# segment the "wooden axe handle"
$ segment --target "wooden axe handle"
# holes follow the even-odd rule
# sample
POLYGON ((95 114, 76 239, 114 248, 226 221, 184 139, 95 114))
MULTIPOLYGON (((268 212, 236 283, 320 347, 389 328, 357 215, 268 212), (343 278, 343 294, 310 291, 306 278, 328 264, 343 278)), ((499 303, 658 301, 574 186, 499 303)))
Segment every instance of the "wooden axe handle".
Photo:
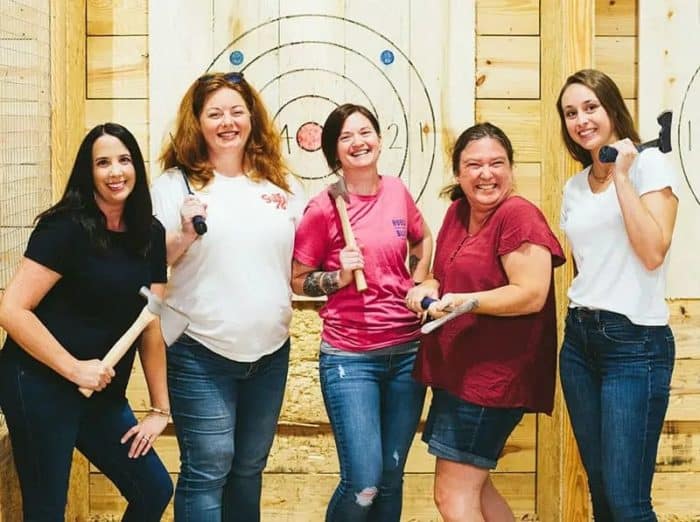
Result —
MULTIPOLYGON (((102 361, 111 367, 115 366, 126 353, 144 329, 156 316, 145 305, 138 317, 125 333, 118 339, 103 358, 102 361)), ((80 387, 79 390, 85 397, 89 398, 94 392, 94 390, 80 387)))
MULTIPOLYGON (((335 203, 339 214, 344 238, 346 246, 355 247, 357 246, 353 232, 350 223, 345 200, 340 195, 335 198, 335 203)), ((367 288, 367 283, 362 269, 355 269, 353 271, 357 292, 364 292, 367 288)))

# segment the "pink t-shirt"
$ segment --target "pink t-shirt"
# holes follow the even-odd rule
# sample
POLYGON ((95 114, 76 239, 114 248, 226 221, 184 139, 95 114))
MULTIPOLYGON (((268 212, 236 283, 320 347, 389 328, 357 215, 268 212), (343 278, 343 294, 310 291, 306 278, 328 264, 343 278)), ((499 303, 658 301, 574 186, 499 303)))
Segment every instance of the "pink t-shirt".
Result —
MULTIPOLYGON (((524 407, 530 411, 551 412, 555 383, 557 337, 553 280, 546 302, 541 312, 511 317, 502 317, 465 313, 423 338, 416 361, 415 376, 421 382, 444 390, 471 403, 492 407, 524 407)), ((469 206, 465 199, 456 200, 447 211, 437 240, 434 273, 440 284, 440 294, 483 291, 505 286, 509 281, 499 258, 527 242, 545 247, 551 252, 553 268, 565 262, 560 245, 539 209, 521 197, 515 196, 507 199, 497 208, 480 231, 473 236, 468 236, 469 206)))
MULTIPOLYGON (((407 291, 414 285, 405 263, 408 250, 407 242, 414 243, 423 238, 423 219, 410 194, 399 178, 382 175, 377 194, 370 196, 351 194, 348 209, 350 223, 365 260, 364 271, 368 286, 364 293, 357 292, 354 282, 330 295, 326 304, 319 313, 323 321, 322 339, 335 348, 351 351, 365 351, 392 346, 417 339, 420 335, 420 324, 415 314, 406 308, 404 301, 407 291)), ((345 245, 342 234, 342 229, 335 205, 328 192, 324 190, 309 202, 296 233, 294 257, 300 263, 328 272, 340 269, 339 252, 345 245)))

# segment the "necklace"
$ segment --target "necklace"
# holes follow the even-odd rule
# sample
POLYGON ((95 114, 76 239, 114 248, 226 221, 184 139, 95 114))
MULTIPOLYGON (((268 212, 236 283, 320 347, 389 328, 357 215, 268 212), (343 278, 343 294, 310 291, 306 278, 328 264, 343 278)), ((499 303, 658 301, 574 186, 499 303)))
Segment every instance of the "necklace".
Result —
POLYGON ((590 172, 589 170, 589 175, 592 179, 601 184, 606 182, 611 178, 612 174, 612 169, 611 169, 603 176, 596 176, 594 170, 594 166, 592 166, 590 172))

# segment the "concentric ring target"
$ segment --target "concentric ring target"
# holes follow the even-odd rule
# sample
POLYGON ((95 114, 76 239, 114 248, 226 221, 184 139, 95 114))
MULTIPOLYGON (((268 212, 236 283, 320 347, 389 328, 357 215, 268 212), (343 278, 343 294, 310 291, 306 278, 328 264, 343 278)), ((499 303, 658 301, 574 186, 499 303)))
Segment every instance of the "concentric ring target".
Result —
POLYGON ((333 108, 347 102, 364 105, 374 113, 380 121, 382 133, 381 173, 402 177, 417 201, 421 198, 430 177, 435 161, 437 137, 435 115, 432 102, 421 75, 405 52, 393 42, 367 25, 338 16, 315 14, 302 14, 276 18, 251 28, 233 40, 214 59, 207 70, 227 71, 232 67, 243 72, 247 80, 259 90, 281 133, 285 158, 295 172, 308 182, 312 194, 329 183, 330 171, 317 144, 318 132, 333 108))
POLYGON ((696 202, 700 205, 700 178, 691 179, 691 164, 696 172, 700 160, 700 68, 699 66, 691 78, 684 94, 679 113, 678 134, 678 146, 680 163, 683 174, 696 202))

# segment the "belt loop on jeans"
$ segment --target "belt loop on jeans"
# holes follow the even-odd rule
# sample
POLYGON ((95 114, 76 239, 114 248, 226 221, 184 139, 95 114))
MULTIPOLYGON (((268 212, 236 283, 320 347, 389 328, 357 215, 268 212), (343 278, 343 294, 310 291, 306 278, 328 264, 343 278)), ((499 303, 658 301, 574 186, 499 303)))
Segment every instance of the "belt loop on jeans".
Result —
POLYGON ((600 309, 595 309, 583 307, 573 307, 574 314, 578 321, 588 320, 592 319, 596 321, 600 321, 600 309))

